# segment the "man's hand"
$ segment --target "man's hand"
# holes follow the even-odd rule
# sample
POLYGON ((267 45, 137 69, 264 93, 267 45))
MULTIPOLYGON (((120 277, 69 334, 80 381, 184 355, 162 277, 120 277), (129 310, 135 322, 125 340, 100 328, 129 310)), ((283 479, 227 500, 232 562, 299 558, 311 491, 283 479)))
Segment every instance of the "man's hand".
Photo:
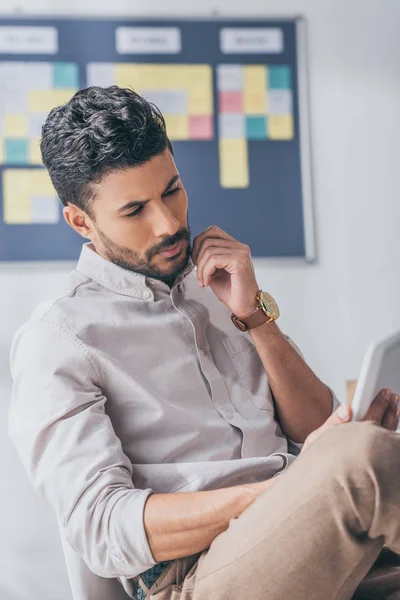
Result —
POLYGON ((238 317, 244 317, 256 308, 256 296, 258 288, 250 251, 248 246, 239 242, 216 226, 211 226, 195 238, 193 246, 192 259, 197 268, 197 277, 201 287, 210 286, 217 297, 223 303, 238 317))
MULTIPOLYGON (((399 407, 400 397, 389 390, 381 390, 375 398, 363 420, 366 421, 374 421, 378 424, 387 429, 393 431, 397 430, 399 419, 399 407)), ((323 425, 311 433, 307 438, 302 448, 302 452, 306 449, 321 435, 326 431, 331 428, 350 421, 352 414, 351 407, 347 405, 343 404, 327 419, 323 425)))

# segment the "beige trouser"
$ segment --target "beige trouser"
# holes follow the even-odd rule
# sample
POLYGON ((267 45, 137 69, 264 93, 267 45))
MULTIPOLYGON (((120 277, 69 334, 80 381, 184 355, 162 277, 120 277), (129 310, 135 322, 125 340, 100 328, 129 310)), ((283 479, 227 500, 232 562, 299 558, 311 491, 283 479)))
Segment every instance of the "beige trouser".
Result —
POLYGON ((365 600, 370 598, 400 600, 400 566, 370 570, 384 546, 400 555, 400 436, 389 432, 371 423, 353 423, 338 426, 327 432, 314 442, 277 481, 273 488, 265 492, 238 518, 231 520, 228 529, 215 539, 208 550, 201 554, 174 561, 150 590, 149 598, 156 600, 343 600, 353 598, 365 600))

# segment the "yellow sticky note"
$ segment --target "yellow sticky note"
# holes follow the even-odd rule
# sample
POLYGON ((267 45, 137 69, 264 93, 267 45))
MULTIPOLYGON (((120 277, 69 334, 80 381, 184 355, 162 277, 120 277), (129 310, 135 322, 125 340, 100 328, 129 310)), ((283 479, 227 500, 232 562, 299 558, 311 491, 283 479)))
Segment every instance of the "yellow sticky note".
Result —
POLYGON ((29 141, 29 160, 30 164, 39 165, 43 164, 42 163, 41 153, 40 148, 40 140, 38 139, 32 139, 30 140, 29 141))
POLYGON ((50 179, 49 175, 45 169, 5 169, 3 176, 4 204, 4 221, 8 224, 25 224, 32 223, 32 207, 31 198, 35 196, 44 196, 55 197, 56 193, 50 179))
POLYGON ((182 140, 189 139, 189 120, 188 115, 164 115, 168 137, 172 140, 182 140))
POLYGON ((50 177, 45 169, 30 170, 31 175, 30 178, 30 194, 33 196, 55 196, 57 195, 52 184, 50 177))
POLYGON ((115 84, 123 88, 129 87, 135 90, 140 86, 140 69, 138 65, 130 64, 129 63, 125 64, 118 63, 115 67, 116 80, 115 84))
POLYGON ((4 196, 3 201, 3 218, 5 223, 10 224, 27 224, 31 222, 31 214, 29 192, 29 171, 22 169, 5 169, 3 176, 3 192, 4 196))
POLYGON ((188 106, 189 115, 213 115, 212 71, 210 65, 188 65, 185 69, 185 85, 189 95, 188 106))
POLYGON ((292 115, 268 115, 268 137, 272 140, 289 140, 293 139, 294 135, 294 124, 292 115))
POLYGON ((54 89, 50 90, 33 90, 28 93, 28 107, 30 112, 49 112, 54 108, 68 102, 77 90, 73 89, 54 89))
POLYGON ((4 136, 8 138, 19 137, 25 137, 29 135, 28 119, 26 115, 16 114, 5 114, 3 122, 4 136))
POLYGON ((228 188, 243 188, 248 187, 249 183, 248 152, 247 141, 241 138, 235 139, 222 138, 219 142, 220 166, 220 181, 221 187, 228 188))
POLYGON ((213 115, 213 99, 211 87, 206 87, 203 89, 197 89, 189 88, 188 105, 188 111, 190 115, 213 115))
POLYGON ((261 65, 248 65, 244 67, 244 109, 246 114, 253 115, 266 114, 266 101, 267 79, 267 72, 265 66, 261 65))

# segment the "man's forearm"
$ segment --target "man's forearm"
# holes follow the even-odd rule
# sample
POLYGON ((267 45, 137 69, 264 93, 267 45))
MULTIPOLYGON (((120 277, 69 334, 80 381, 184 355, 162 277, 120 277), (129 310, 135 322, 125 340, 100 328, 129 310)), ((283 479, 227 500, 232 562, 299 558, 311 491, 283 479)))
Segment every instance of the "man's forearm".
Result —
POLYGON ((213 491, 190 492, 159 494, 150 495, 146 503, 144 513, 144 524, 150 548, 154 557, 157 562, 179 558, 200 552, 209 547, 213 540, 228 527, 230 519, 237 517, 249 506, 253 503, 256 497, 275 483, 278 478, 274 478, 263 482, 230 487, 213 491))
POLYGON ((267 374, 270 386, 273 393, 276 405, 277 416, 285 434, 296 442, 303 442, 309 434, 320 426, 328 418, 332 408, 332 396, 330 391, 316 376, 301 357, 291 345, 275 323, 265 324, 251 330, 250 333, 267 374))

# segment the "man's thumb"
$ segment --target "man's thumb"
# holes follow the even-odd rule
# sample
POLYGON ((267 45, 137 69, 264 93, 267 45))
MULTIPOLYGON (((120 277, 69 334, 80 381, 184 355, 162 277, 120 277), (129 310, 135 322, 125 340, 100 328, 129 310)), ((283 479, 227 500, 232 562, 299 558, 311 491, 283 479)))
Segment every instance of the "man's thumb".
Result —
POLYGON ((351 410, 350 406, 346 404, 342 404, 337 410, 335 414, 341 422, 345 422, 350 420, 351 416, 351 410))

